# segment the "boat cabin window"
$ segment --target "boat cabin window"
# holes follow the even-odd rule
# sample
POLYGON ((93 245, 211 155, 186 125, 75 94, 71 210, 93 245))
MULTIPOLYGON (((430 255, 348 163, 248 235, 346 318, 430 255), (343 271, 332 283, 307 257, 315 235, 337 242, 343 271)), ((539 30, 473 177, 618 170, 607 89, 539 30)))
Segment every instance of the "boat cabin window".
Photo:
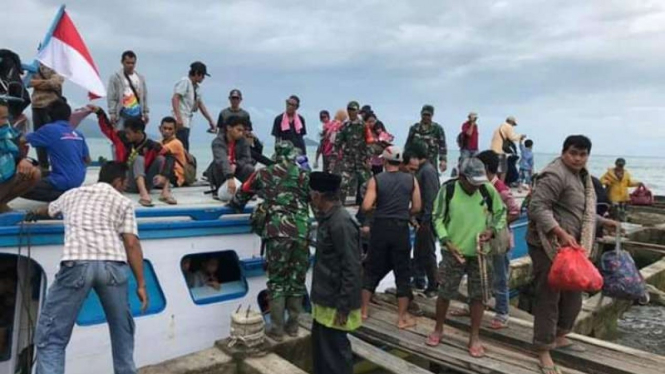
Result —
POLYGON ((188 255, 183 258, 181 262, 181 268, 185 282, 189 290, 194 303, 201 305, 225 301, 244 297, 248 291, 248 286, 237 255, 235 251, 229 250, 217 252, 205 253, 188 255))
MULTIPOLYGON (((143 266, 145 280, 149 303, 148 307, 144 313, 141 312, 141 304, 136 294, 136 280, 129 266, 127 267, 128 277, 128 288, 130 308, 133 316, 137 317, 154 314, 158 314, 164 310, 166 306, 166 300, 153 267, 150 261, 144 259, 143 266)), ((85 300, 77 318, 77 324, 83 326, 105 323, 106 319, 104 311, 99 298, 95 291, 91 290, 85 300)))

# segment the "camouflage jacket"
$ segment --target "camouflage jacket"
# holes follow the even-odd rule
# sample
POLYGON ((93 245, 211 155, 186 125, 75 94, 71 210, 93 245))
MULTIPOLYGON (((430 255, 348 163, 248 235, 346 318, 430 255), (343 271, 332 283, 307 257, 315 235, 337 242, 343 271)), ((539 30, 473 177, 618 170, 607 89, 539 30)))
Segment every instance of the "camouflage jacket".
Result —
POLYGON ((341 154, 343 158, 342 162, 353 160, 362 163, 367 163, 372 152, 365 139, 365 125, 363 121, 359 119, 352 122, 348 120, 343 123, 335 139, 335 150, 341 154))
POLYGON ((432 122, 431 125, 426 128, 423 124, 417 123, 411 126, 405 146, 406 150, 414 141, 422 141, 427 146, 428 154, 428 159, 434 166, 438 165, 440 160, 447 160, 447 150, 445 133, 442 127, 437 122, 432 122))
POLYGON ((307 239, 310 227, 309 210, 309 172, 302 169, 294 162, 282 162, 261 169, 252 174, 248 180, 244 182, 230 204, 236 207, 243 207, 255 194, 263 199, 262 205, 266 210, 266 224, 261 235, 264 239, 271 238, 292 238, 307 239))

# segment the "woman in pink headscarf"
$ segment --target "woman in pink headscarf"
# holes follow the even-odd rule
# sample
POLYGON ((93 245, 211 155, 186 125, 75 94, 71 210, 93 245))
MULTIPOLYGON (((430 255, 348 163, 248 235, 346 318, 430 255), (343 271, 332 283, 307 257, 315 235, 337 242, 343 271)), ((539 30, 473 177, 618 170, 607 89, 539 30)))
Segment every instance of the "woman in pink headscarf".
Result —
POLYGON ((330 120, 324 121, 324 115, 329 115, 327 111, 322 111, 320 117, 323 124, 323 129, 320 135, 320 144, 317 150, 314 167, 316 170, 318 167, 318 161, 320 156, 323 155, 323 172, 332 172, 331 164, 333 160, 338 158, 338 155, 334 148, 335 137, 342 125, 348 118, 346 110, 341 109, 336 112, 334 120, 330 120))
POLYGON ((372 156, 370 160, 371 168, 373 175, 383 172, 383 161, 380 156, 386 147, 392 144, 395 137, 387 132, 382 122, 377 120, 376 115, 372 112, 366 115, 365 121, 368 129, 369 129, 372 136, 370 147, 372 151, 372 156))

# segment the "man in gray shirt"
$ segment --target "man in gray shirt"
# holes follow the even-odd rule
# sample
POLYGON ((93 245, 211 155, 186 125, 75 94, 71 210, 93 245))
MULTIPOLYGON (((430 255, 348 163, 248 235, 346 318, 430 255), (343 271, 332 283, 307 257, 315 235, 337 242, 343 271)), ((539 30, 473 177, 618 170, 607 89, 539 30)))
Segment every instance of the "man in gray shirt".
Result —
POLYGON ((149 120, 148 92, 145 78, 135 70, 137 56, 133 51, 129 50, 122 53, 121 59, 122 69, 113 74, 109 80, 107 97, 108 105, 109 122, 117 128, 121 126, 125 119, 131 117, 140 117, 146 125, 149 120))
POLYGON ((223 109, 220 113, 218 117, 217 125, 218 131, 222 131, 228 120, 232 115, 237 117, 244 118, 250 122, 250 114, 239 106, 242 101, 242 95, 241 91, 237 89, 231 90, 229 95, 230 107, 223 109))
POLYGON ((437 171, 428 159, 426 146, 421 142, 415 142, 405 153, 405 162, 410 165, 414 164, 413 159, 417 160, 418 168, 416 172, 416 177, 420 190, 422 205, 421 213, 414 217, 416 221, 416 232, 413 257, 415 261, 414 276, 415 283, 425 283, 423 278, 426 276, 427 280, 427 286, 424 292, 425 296, 429 298, 433 298, 437 296, 437 292, 438 286, 436 278, 437 268, 435 239, 432 223, 432 218, 433 204, 439 190, 440 185, 437 171))
POLYGON ((596 197, 591 177, 586 168, 591 148, 591 141, 583 135, 568 136, 563 145, 562 154, 542 170, 537 179, 528 208, 529 224, 526 238, 533 265, 533 273, 537 297, 533 308, 534 320, 534 335, 533 342, 538 354, 542 372, 547 373, 556 373, 560 372, 552 360, 549 350, 556 349, 576 352, 581 350, 565 337, 571 332, 582 305, 582 292, 559 291, 549 287, 548 278, 551 267, 559 249, 572 246, 581 246, 590 254, 595 237, 595 225, 599 224, 609 228, 619 228, 618 222, 605 219, 596 214, 596 197))

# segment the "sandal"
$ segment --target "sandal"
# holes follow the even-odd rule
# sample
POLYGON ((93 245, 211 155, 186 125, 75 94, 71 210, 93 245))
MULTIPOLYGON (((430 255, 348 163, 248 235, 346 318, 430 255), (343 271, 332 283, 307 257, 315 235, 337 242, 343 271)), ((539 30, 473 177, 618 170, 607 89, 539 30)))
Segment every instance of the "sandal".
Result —
POLYGON ((159 199, 159 201, 163 202, 169 205, 176 205, 177 203, 177 202, 173 196, 163 197, 165 196, 160 196, 159 199))
POLYGON ((470 317, 470 310, 466 308, 462 308, 464 309, 453 309, 450 311, 450 315, 454 317, 470 317))
POLYGON ((145 207, 154 207, 154 205, 151 200, 141 198, 143 199, 139 199, 139 204, 145 207))
POLYGON ((439 345, 441 341, 442 335, 442 333, 432 332, 428 337, 426 341, 427 346, 435 347, 439 345))
POLYGON ((580 345, 572 343, 563 346, 557 347, 556 346, 555 350, 573 353, 581 353, 586 352, 586 348, 580 345))
POLYGON ((489 327, 494 330, 498 330, 509 327, 508 326, 508 321, 506 318, 505 320, 497 316, 495 316, 492 320, 489 327))
POLYGON ((563 374, 558 366, 554 365, 550 367, 549 366, 547 367, 539 364, 538 366, 542 374, 563 374))
POLYGON ((474 348, 475 347, 470 347, 469 346, 468 351, 471 357, 476 358, 481 358, 485 357, 485 350, 483 346, 481 345, 474 348))

